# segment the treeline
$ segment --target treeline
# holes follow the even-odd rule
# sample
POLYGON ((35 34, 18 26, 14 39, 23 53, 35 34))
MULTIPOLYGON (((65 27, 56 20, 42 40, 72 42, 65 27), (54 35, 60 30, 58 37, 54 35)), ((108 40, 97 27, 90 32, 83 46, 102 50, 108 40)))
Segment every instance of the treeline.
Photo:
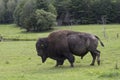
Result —
POLYGON ((56 7, 58 15, 57 18, 59 26, 60 25, 63 24, 61 25, 81 24, 100 24, 102 23, 102 19, 104 19, 105 23, 120 23, 120 0, 55 0, 58 2, 54 5, 57 5, 54 7, 56 7))
POLYGON ((0 0, 0 23, 2 24, 13 23, 13 22, 15 23, 22 28, 24 28, 28 31, 39 31, 48 30, 52 28, 52 26, 56 25, 65 25, 84 24, 100 24, 102 23, 102 19, 104 19, 105 23, 120 23, 120 0, 0 0))
POLYGON ((15 0, 0 0, 0 23, 3 24, 9 23, 13 23, 14 19, 13 20, 13 15, 15 8, 17 5, 17 1, 15 0))

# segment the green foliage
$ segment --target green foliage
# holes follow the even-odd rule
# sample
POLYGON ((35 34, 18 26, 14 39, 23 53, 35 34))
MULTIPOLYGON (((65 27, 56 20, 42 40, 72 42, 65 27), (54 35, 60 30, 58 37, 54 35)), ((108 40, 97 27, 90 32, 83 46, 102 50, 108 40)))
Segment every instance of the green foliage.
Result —
POLYGON ((72 0, 55 0, 55 4, 54 4, 56 8, 58 16, 57 15, 57 19, 58 25, 68 25, 70 21, 70 16, 71 18, 69 10, 71 4, 70 1, 72 0))
POLYGON ((47 12, 43 10, 36 10, 35 14, 36 13, 37 24, 36 22, 37 26, 35 27, 37 27, 37 31, 39 31, 50 30, 52 26, 53 28, 54 24, 55 26, 56 16, 50 12, 47 12))
POLYGON ((48 8, 48 12, 50 12, 55 15, 57 15, 56 8, 51 4, 49 4, 48 8))
POLYGON ((107 23, 120 23, 120 1, 118 0, 0 0, 0 23, 13 23, 14 20, 16 24, 24 28, 25 24, 24 25, 24 20, 26 20, 25 22, 29 21, 30 20, 29 17, 33 15, 37 9, 43 9, 45 11, 50 12, 55 15, 57 15, 56 17, 58 25, 65 25, 82 24, 101 24, 102 22, 102 17, 105 16, 106 22, 107 23), (14 17, 13 19, 13 15, 14 13, 14 17))
POLYGON ((4 13, 5 9, 4 2, 1 0, 0 1, 0 23, 4 23, 4 15, 5 11, 4 13))
POLYGON ((56 21, 56 15, 55 17, 56 11, 53 5, 48 3, 47 0, 41 0, 43 1, 39 0, 33 1, 34 0, 30 0, 28 1, 23 2, 18 5, 14 14, 16 24, 20 26, 21 28, 25 28, 27 32, 34 31, 38 31, 36 32, 41 31, 52 29, 51 28, 54 24, 56 21))
POLYGON ((75 0, 71 0, 71 4, 70 8, 71 6, 70 10, 72 17, 74 25, 75 24, 86 24, 90 23, 90 20, 89 19, 91 15, 90 16, 91 10, 91 1, 89 0, 77 0, 73 1, 75 0))
POLYGON ((56 16, 50 12, 47 12, 41 9, 42 10, 37 9, 34 14, 33 14, 28 18, 30 19, 27 18, 24 22, 25 26, 24 27, 28 32, 31 31, 39 32, 40 31, 50 30, 55 24, 56 18, 56 16))
POLYGON ((113 4, 112 0, 98 0, 97 2, 96 0, 92 6, 92 14, 93 12, 95 16, 92 17, 94 18, 96 22, 94 23, 102 23, 102 19, 101 21, 102 16, 105 16, 107 20, 107 23, 112 23, 110 21, 112 10, 111 12, 113 5, 111 4, 113 4))
POLYGON ((120 4, 119 0, 66 0, 62 1, 56 0, 56 6, 58 14, 58 18, 57 18, 59 22, 57 23, 61 22, 60 25, 64 25, 64 21, 65 22, 68 24, 94 24, 98 23, 100 24, 102 23, 102 19, 100 19, 104 16, 106 16, 106 19, 107 23, 120 23, 119 11, 120 9, 119 4, 120 4), (67 19, 65 18, 67 15, 67 19), (69 12, 69 17, 68 15, 69 12))
POLYGON ((49 5, 48 0, 36 0, 36 3, 37 9, 42 9, 46 11, 48 11, 48 7, 49 5))
POLYGON ((19 6, 18 4, 14 12, 14 20, 15 24, 19 25, 17 26, 22 26, 22 19, 23 21, 22 17, 23 19, 22 15, 23 15, 22 9, 26 1, 23 1, 19 3, 19 6))
POLYGON ((13 23, 14 19, 13 18, 13 13, 17 4, 15 0, 0 0, 0 23, 3 23, 1 24, 6 23, 13 23))

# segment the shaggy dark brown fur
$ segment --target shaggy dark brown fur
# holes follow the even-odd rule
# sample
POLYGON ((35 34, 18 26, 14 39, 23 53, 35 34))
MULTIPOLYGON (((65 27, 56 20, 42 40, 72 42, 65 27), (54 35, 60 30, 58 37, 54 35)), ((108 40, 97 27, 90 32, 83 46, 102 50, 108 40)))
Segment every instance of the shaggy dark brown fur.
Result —
POLYGON ((42 59, 42 62, 45 62, 48 57, 52 59, 56 60, 56 66, 61 65, 63 65, 65 59, 68 59, 69 63, 70 61, 71 67, 75 66, 73 65, 74 61, 74 57, 73 55, 81 56, 81 60, 88 52, 90 52, 93 58, 91 65, 94 65, 96 57, 97 57, 97 61, 99 66, 100 64, 100 51, 97 50, 98 43, 98 39, 103 47, 104 46, 100 39, 95 35, 94 35, 87 33, 82 32, 78 32, 67 30, 61 30, 53 32, 47 36, 49 37, 43 38, 38 39, 37 43, 36 44, 36 49, 38 53, 39 57, 40 55, 42 59))

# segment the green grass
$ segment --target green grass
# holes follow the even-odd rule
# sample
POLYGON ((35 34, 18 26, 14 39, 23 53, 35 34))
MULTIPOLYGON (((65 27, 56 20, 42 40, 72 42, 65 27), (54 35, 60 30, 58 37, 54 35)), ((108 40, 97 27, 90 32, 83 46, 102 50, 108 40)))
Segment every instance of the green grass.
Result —
MULTIPOLYGON (((103 26, 101 25, 83 25, 79 26, 69 26, 59 27, 55 27, 55 30, 62 29, 70 29, 70 30, 86 32, 92 33, 98 35, 104 43, 105 45, 105 47, 104 48, 99 45, 99 47, 98 47, 101 52, 101 64, 99 67, 96 63, 95 66, 89 66, 89 65, 91 62, 92 58, 90 54, 87 54, 82 61, 79 57, 76 57, 75 64, 74 62, 75 67, 74 68, 70 68, 70 65, 68 61, 66 60, 63 66, 56 68, 54 66, 56 62, 54 60, 48 59, 44 65, 41 61, 40 57, 38 57, 35 49, 35 45, 36 41, 14 41, 0 42, 0 80, 120 80, 120 35, 118 39, 116 35, 116 34, 120 34, 120 25, 105 25, 106 29, 107 38, 106 40, 103 36, 103 26), (119 69, 116 69, 116 65, 117 63, 117 68, 119 69)), ((51 32, 35 33, 26 33, 25 34, 24 29, 20 29, 14 25, 12 24, 10 25, 0 25, 0 34, 5 38, 14 38, 18 37, 22 39, 36 39, 40 37, 45 37, 51 32)))
POLYGON ((16 39, 37 39, 39 37, 43 37, 47 36, 49 32, 44 32, 44 34, 38 33, 29 33, 25 32, 25 30, 18 27, 15 26, 17 25, 12 24, 10 25, 0 25, 0 33, 4 38, 9 39, 11 38, 16 39))

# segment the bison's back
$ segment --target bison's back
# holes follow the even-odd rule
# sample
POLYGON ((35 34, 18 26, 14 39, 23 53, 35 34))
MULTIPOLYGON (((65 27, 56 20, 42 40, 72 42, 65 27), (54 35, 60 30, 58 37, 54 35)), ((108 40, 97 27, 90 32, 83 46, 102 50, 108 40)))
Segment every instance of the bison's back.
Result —
POLYGON ((64 48, 68 48, 68 45, 67 36, 71 34, 75 34, 77 32, 66 30, 57 30, 59 31, 55 31, 51 33, 48 37, 48 41, 50 44, 50 46, 58 49, 64 48))
POLYGON ((53 51, 55 50, 61 52, 59 53, 64 53, 71 52, 76 55, 81 56, 91 50, 95 50, 96 49, 98 44, 98 40, 96 39, 94 35, 88 33, 80 32, 76 32, 68 30, 60 30, 58 31, 52 32, 48 37, 49 46, 53 51))

